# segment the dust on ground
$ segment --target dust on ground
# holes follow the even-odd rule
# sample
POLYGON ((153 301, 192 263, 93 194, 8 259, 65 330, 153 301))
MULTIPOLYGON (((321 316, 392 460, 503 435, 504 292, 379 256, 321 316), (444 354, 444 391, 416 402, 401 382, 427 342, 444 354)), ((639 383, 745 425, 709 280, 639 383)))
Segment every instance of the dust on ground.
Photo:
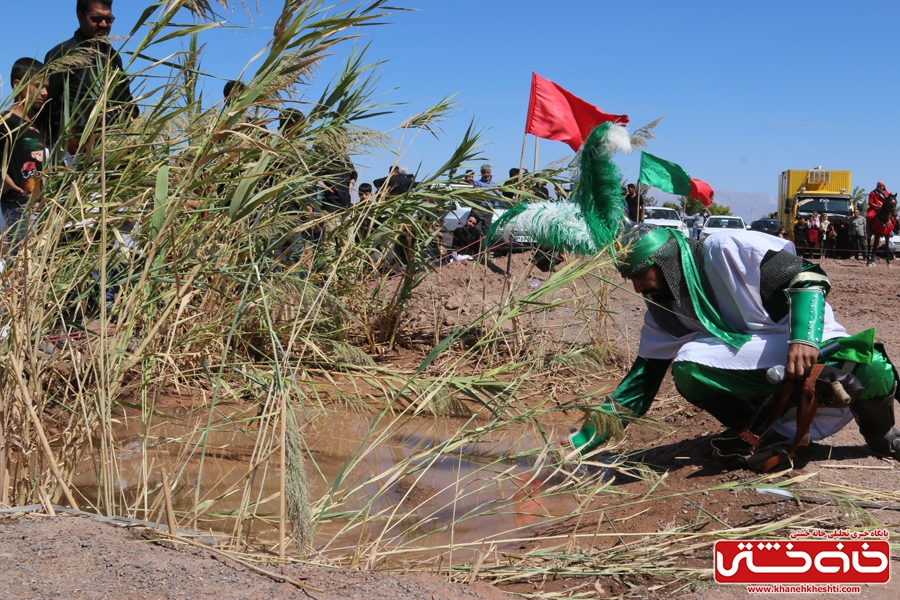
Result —
POLYGON ((171 548, 144 537, 140 531, 125 529, 83 517, 59 515, 55 517, 41 516, 0 518, 0 596, 7 598, 72 598, 135 599, 139 598, 294 599, 378 599, 389 600, 412 599, 450 599, 499 600, 504 595, 484 582, 471 585, 448 583, 435 576, 419 574, 404 575, 347 569, 340 570, 294 565, 261 565, 263 569, 305 587, 257 573, 219 553, 188 545, 171 548))
MULTIPOLYGON (((132 532, 79 517, 37 517, 0 520, 0 586, 14 597, 182 598, 216 596, 222 598, 500 598, 498 587, 447 583, 433 575, 402 575, 288 565, 263 567, 322 591, 305 590, 256 573, 209 550, 190 547, 165 548, 132 532)), ((676 530, 700 534, 729 529, 752 528, 811 511, 835 527, 859 525, 837 507, 780 500, 753 492, 711 488, 758 477, 749 471, 725 471, 712 454, 709 439, 722 428, 715 420, 682 400, 668 379, 648 415, 655 426, 631 425, 620 451, 652 468, 660 478, 654 491, 643 481, 624 480, 616 484, 623 495, 635 498, 634 504, 622 503, 591 522, 574 519, 537 533, 544 542, 521 545, 523 554, 547 545, 546 539, 564 539, 575 530, 595 532, 593 548, 627 548, 646 543, 655 533, 676 530), (651 503, 638 501, 651 491, 659 497, 651 503)), ((507 258, 499 256, 486 265, 469 261, 444 267, 429 276, 414 301, 406 325, 410 333, 402 350, 379 358, 379 364, 407 369, 431 349, 434 340, 471 321, 511 292, 519 295, 544 285, 551 275, 535 269, 528 254, 517 254, 510 259, 510 279, 505 275, 507 258)), ((838 320, 850 333, 877 326, 877 338, 894 358, 900 356, 900 293, 890 285, 887 267, 865 268, 861 262, 822 260, 833 286, 829 299, 838 320)), ((799 451, 794 470, 779 479, 808 475, 810 488, 838 487, 896 492, 898 464, 869 455, 853 423, 837 434, 799 451)), ((696 598, 723 599, 750 597, 743 588, 715 587, 707 582, 616 574, 600 577, 557 577, 546 572, 529 580, 501 584, 499 590, 515 593, 659 598, 689 594, 696 598)), ((619 376, 635 352, 644 311, 644 302, 625 287, 614 289, 620 280, 610 272, 609 321, 602 329, 621 356, 619 376)), ((523 329, 546 328, 557 342, 588 345, 601 328, 590 318, 579 318, 577 301, 522 320, 523 329)), ((712 561, 710 546, 673 548, 660 567, 673 564, 709 570, 712 561)), ((863 598, 900 598, 900 582, 863 589, 863 598)), ((579 281, 553 292, 555 301, 575 298, 596 282, 579 281)), ((900 511, 870 510, 871 517, 895 531, 900 511)), ((575 549, 588 555, 593 549, 583 544, 575 549)), ((605 388, 615 387, 618 377, 610 377, 605 388)))

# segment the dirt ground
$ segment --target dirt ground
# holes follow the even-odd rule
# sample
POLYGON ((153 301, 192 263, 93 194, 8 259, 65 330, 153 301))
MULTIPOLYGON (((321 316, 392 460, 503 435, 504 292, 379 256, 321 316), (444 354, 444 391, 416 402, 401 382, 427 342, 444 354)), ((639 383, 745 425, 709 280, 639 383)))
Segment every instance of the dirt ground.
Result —
MULTIPOLYGON (((631 425, 620 451, 649 466, 664 478, 662 499, 649 506, 639 505, 607 512, 608 524, 582 523, 584 528, 595 528, 601 534, 619 533, 623 544, 646 539, 646 533, 681 528, 700 532, 743 527, 751 529, 812 510, 816 516, 838 528, 861 525, 834 506, 799 505, 749 491, 705 491, 721 484, 749 481, 758 475, 749 471, 725 471, 711 450, 710 439, 723 428, 716 420, 681 399, 668 376, 648 417, 665 428, 631 425)), ((833 285, 829 298, 837 319, 851 334, 874 326, 890 357, 900 357, 900 293, 894 286, 873 286, 872 279, 892 274, 883 261, 868 269, 859 261, 827 259, 821 262, 833 285)), ((798 450, 793 471, 773 481, 809 476, 809 488, 843 486, 849 489, 880 490, 891 493, 898 491, 898 463, 870 455, 853 422, 835 435, 798 450)), ((608 577, 594 580, 555 578, 501 586, 504 590, 524 594, 554 592, 564 596, 598 592, 593 597, 668 597, 673 593, 712 600, 750 597, 744 587, 717 586, 709 581, 679 589, 681 582, 635 577, 608 577)), ((467 302, 473 311, 481 310, 482 295, 485 303, 496 302, 504 292, 502 276, 483 268, 472 277, 473 267, 469 264, 446 267, 428 305, 444 308, 444 326, 463 324, 467 302)), ((610 272, 609 281, 616 285, 607 303, 614 325, 606 328, 626 365, 635 354, 645 310, 644 300, 635 295, 628 284, 610 272)), ((512 257, 513 287, 540 286, 549 276, 529 266, 526 257, 512 257)), ((711 549, 695 552, 688 549, 678 557, 679 564, 711 569, 711 549)), ((900 581, 864 589, 861 598, 900 598, 900 581)), ((900 511, 871 510, 871 518, 885 526, 900 525, 900 511)), ((550 328, 571 321, 573 308, 564 306, 544 322, 550 328)), ((640 496, 648 491, 645 482, 623 483, 619 489, 640 496)), ((571 286, 556 292, 556 299, 570 299, 578 290, 571 286)), ((581 335, 563 334, 566 340, 588 342, 582 330, 581 335)), ((505 259, 494 260, 503 270, 506 266, 505 259)))
POLYGON ((243 599, 372 599, 395 600, 406 599, 449 600, 458 598, 478 600, 497 600, 505 596, 485 583, 469 585, 447 583, 435 576, 415 574, 406 576, 348 569, 338 570, 295 566, 263 566, 265 570, 299 584, 284 582, 256 572, 217 553, 191 546, 168 548, 142 536, 140 532, 122 528, 83 517, 59 515, 53 518, 43 515, 0 518, 0 598, 81 598, 126 599, 149 598, 183 599, 192 598, 243 599))
MULTIPOLYGON (((0 596, 23 598, 75 597, 94 598, 463 598, 500 598, 503 592, 524 594, 555 593, 562 597, 685 597, 717 600, 750 597, 743 587, 718 587, 711 583, 613 575, 607 577, 545 578, 499 586, 450 584, 435 576, 376 573, 353 570, 268 565, 262 568, 308 587, 304 588, 255 572, 211 550, 187 546, 168 548, 144 537, 140 533, 79 517, 22 515, 0 519, 0 596)), ((618 484, 623 493, 637 497, 655 491, 659 501, 621 506, 605 513, 606 522, 583 523, 599 534, 597 545, 606 548, 644 542, 651 533, 679 528, 696 533, 743 527, 748 530, 809 511, 836 527, 860 525, 834 506, 788 502, 751 491, 709 490, 723 484, 752 480, 756 475, 748 471, 725 471, 712 455, 708 440, 722 428, 715 420, 681 400, 668 380, 648 416, 662 427, 630 426, 621 451, 651 467, 662 479, 657 490, 648 490, 646 482, 624 480, 618 484)), ((445 267, 423 284, 424 294, 416 300, 409 325, 420 334, 416 342, 425 352, 434 333, 424 328, 438 315, 442 334, 494 305, 504 293, 506 258, 494 258, 488 269, 470 262, 445 267)), ((885 263, 867 269, 859 262, 826 260, 823 264, 833 283, 829 298, 839 322, 852 333, 874 326, 892 358, 900 357, 900 292, 891 285, 873 285, 873 278, 890 281, 885 263)), ((807 476, 810 489, 831 486, 898 492, 898 464, 868 455, 854 423, 834 436, 799 451, 794 470, 781 478, 807 476)), ((644 310, 643 301, 624 287, 613 291, 609 303, 615 324, 612 341, 625 360, 635 352, 644 310)), ((549 275, 532 268, 527 254, 512 257, 513 287, 533 289, 544 284, 549 275)), ((669 559, 680 566, 710 569, 712 555, 708 545, 697 551, 688 546, 672 553, 669 559)), ((896 579, 888 585, 865 588, 857 598, 900 598, 900 583, 896 579)), ((900 511, 870 510, 871 517, 896 534, 900 511)), ((574 308, 565 306, 544 320, 549 328, 572 321, 574 308)), ((555 329, 557 338, 587 342, 585 328, 555 329)), ((539 534, 570 534, 575 522, 539 534)), ((560 300, 579 292, 573 287, 555 292, 560 300)))

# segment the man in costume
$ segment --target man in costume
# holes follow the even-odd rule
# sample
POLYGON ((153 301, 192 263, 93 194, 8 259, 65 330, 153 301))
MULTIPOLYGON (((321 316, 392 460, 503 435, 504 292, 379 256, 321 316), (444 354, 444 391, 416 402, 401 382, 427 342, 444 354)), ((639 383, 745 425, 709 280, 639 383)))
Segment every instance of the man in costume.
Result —
POLYGON ((868 199, 868 204, 867 219, 871 219, 878 210, 882 207, 884 200, 886 200, 890 194, 886 188, 884 181, 879 181, 875 189, 870 192, 868 199))
POLYGON ((630 223, 623 228, 620 195, 621 175, 611 159, 616 150, 631 150, 625 128, 604 123, 592 130, 579 154, 579 179, 572 203, 521 203, 504 212, 493 229, 509 225, 531 236, 537 245, 588 257, 613 250, 618 269, 646 299, 648 307, 636 361, 616 390, 603 403, 582 407, 588 416, 582 428, 569 437, 574 447, 583 453, 593 450, 630 421, 647 413, 670 366, 679 392, 693 404, 709 412, 730 430, 713 443, 728 466, 768 470, 785 458, 807 437, 822 440, 855 418, 868 445, 874 452, 900 460, 900 432, 893 427, 897 376, 882 347, 874 343, 874 329, 851 337, 835 320, 830 306, 824 300, 831 286, 822 268, 799 257, 790 241, 745 230, 712 234, 702 243, 671 229, 630 223))
MULTIPOLYGON (((783 364, 789 380, 802 381, 821 358, 819 348, 830 339, 847 338, 847 332, 837 322, 825 298, 831 286, 822 268, 797 256, 791 242, 751 231, 723 232, 711 235, 701 244, 669 229, 638 226, 626 238, 627 247, 620 253, 617 268, 645 298, 648 305, 637 358, 629 373, 611 396, 594 410, 592 425, 571 436, 574 446, 595 448, 607 434, 648 411, 670 365, 677 390, 692 404, 709 412, 730 430, 712 443, 729 466, 761 467, 774 453, 756 450, 796 436, 796 418, 788 403, 778 406, 782 384, 767 379, 768 369, 783 364)), ((814 441, 835 433, 854 417, 871 451, 900 460, 900 432, 893 427, 896 372, 881 348, 873 348, 871 338, 859 344, 850 343, 828 359, 814 386, 819 392, 837 382, 847 396, 842 398, 823 397, 828 406, 819 409, 808 430, 814 441)))

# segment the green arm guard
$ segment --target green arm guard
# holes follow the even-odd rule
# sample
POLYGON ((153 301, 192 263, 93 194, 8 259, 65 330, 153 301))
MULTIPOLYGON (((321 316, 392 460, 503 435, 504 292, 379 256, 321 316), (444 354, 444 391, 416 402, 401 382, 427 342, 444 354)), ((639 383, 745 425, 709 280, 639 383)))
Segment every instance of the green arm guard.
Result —
POLYGON ((788 285, 786 289, 795 288, 801 288, 805 289, 812 288, 818 288, 823 290, 826 295, 830 292, 830 281, 827 275, 820 265, 808 261, 804 259, 802 265, 800 272, 794 277, 788 285))
POLYGON ((579 430, 572 430, 568 441, 582 454, 587 454, 609 439, 613 435, 621 432, 624 425, 635 417, 645 414, 650 407, 668 370, 671 360, 638 358, 633 364, 629 372, 605 403, 584 407, 586 414, 585 422, 579 430))
POLYGON ((790 330, 789 344, 800 344, 807 345, 817 348, 821 345, 824 328, 825 293, 822 289, 812 288, 801 289, 797 288, 789 288, 784 290, 788 297, 790 308, 789 312, 790 330))

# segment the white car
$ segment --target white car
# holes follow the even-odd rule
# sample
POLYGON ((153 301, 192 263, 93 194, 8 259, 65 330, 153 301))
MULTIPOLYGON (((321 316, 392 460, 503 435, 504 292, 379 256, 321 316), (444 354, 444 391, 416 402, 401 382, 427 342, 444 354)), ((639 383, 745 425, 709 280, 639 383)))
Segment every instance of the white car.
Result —
POLYGON ((747 226, 741 217, 731 216, 711 216, 706 221, 700 232, 699 238, 701 241, 710 235, 717 232, 724 231, 734 232, 736 230, 746 230, 747 226))
POLYGON ((889 249, 895 257, 900 257, 900 233, 894 232, 889 239, 889 249))
MULTIPOLYGON (((442 234, 444 241, 448 246, 452 244, 453 237, 452 233, 458 227, 464 225, 471 211, 471 207, 461 202, 454 202, 444 214, 442 220, 442 234)), ((501 229, 495 242, 504 242, 508 245, 510 241, 518 248, 528 248, 531 244, 531 238, 526 235, 519 234, 509 226, 501 229)), ((493 212, 493 220, 499 219, 513 204, 505 199, 498 198, 479 202, 484 210, 493 212)))
POLYGON ((689 235, 687 227, 674 209, 665 207, 646 207, 644 213, 644 223, 675 229, 679 231, 686 236, 689 235))

